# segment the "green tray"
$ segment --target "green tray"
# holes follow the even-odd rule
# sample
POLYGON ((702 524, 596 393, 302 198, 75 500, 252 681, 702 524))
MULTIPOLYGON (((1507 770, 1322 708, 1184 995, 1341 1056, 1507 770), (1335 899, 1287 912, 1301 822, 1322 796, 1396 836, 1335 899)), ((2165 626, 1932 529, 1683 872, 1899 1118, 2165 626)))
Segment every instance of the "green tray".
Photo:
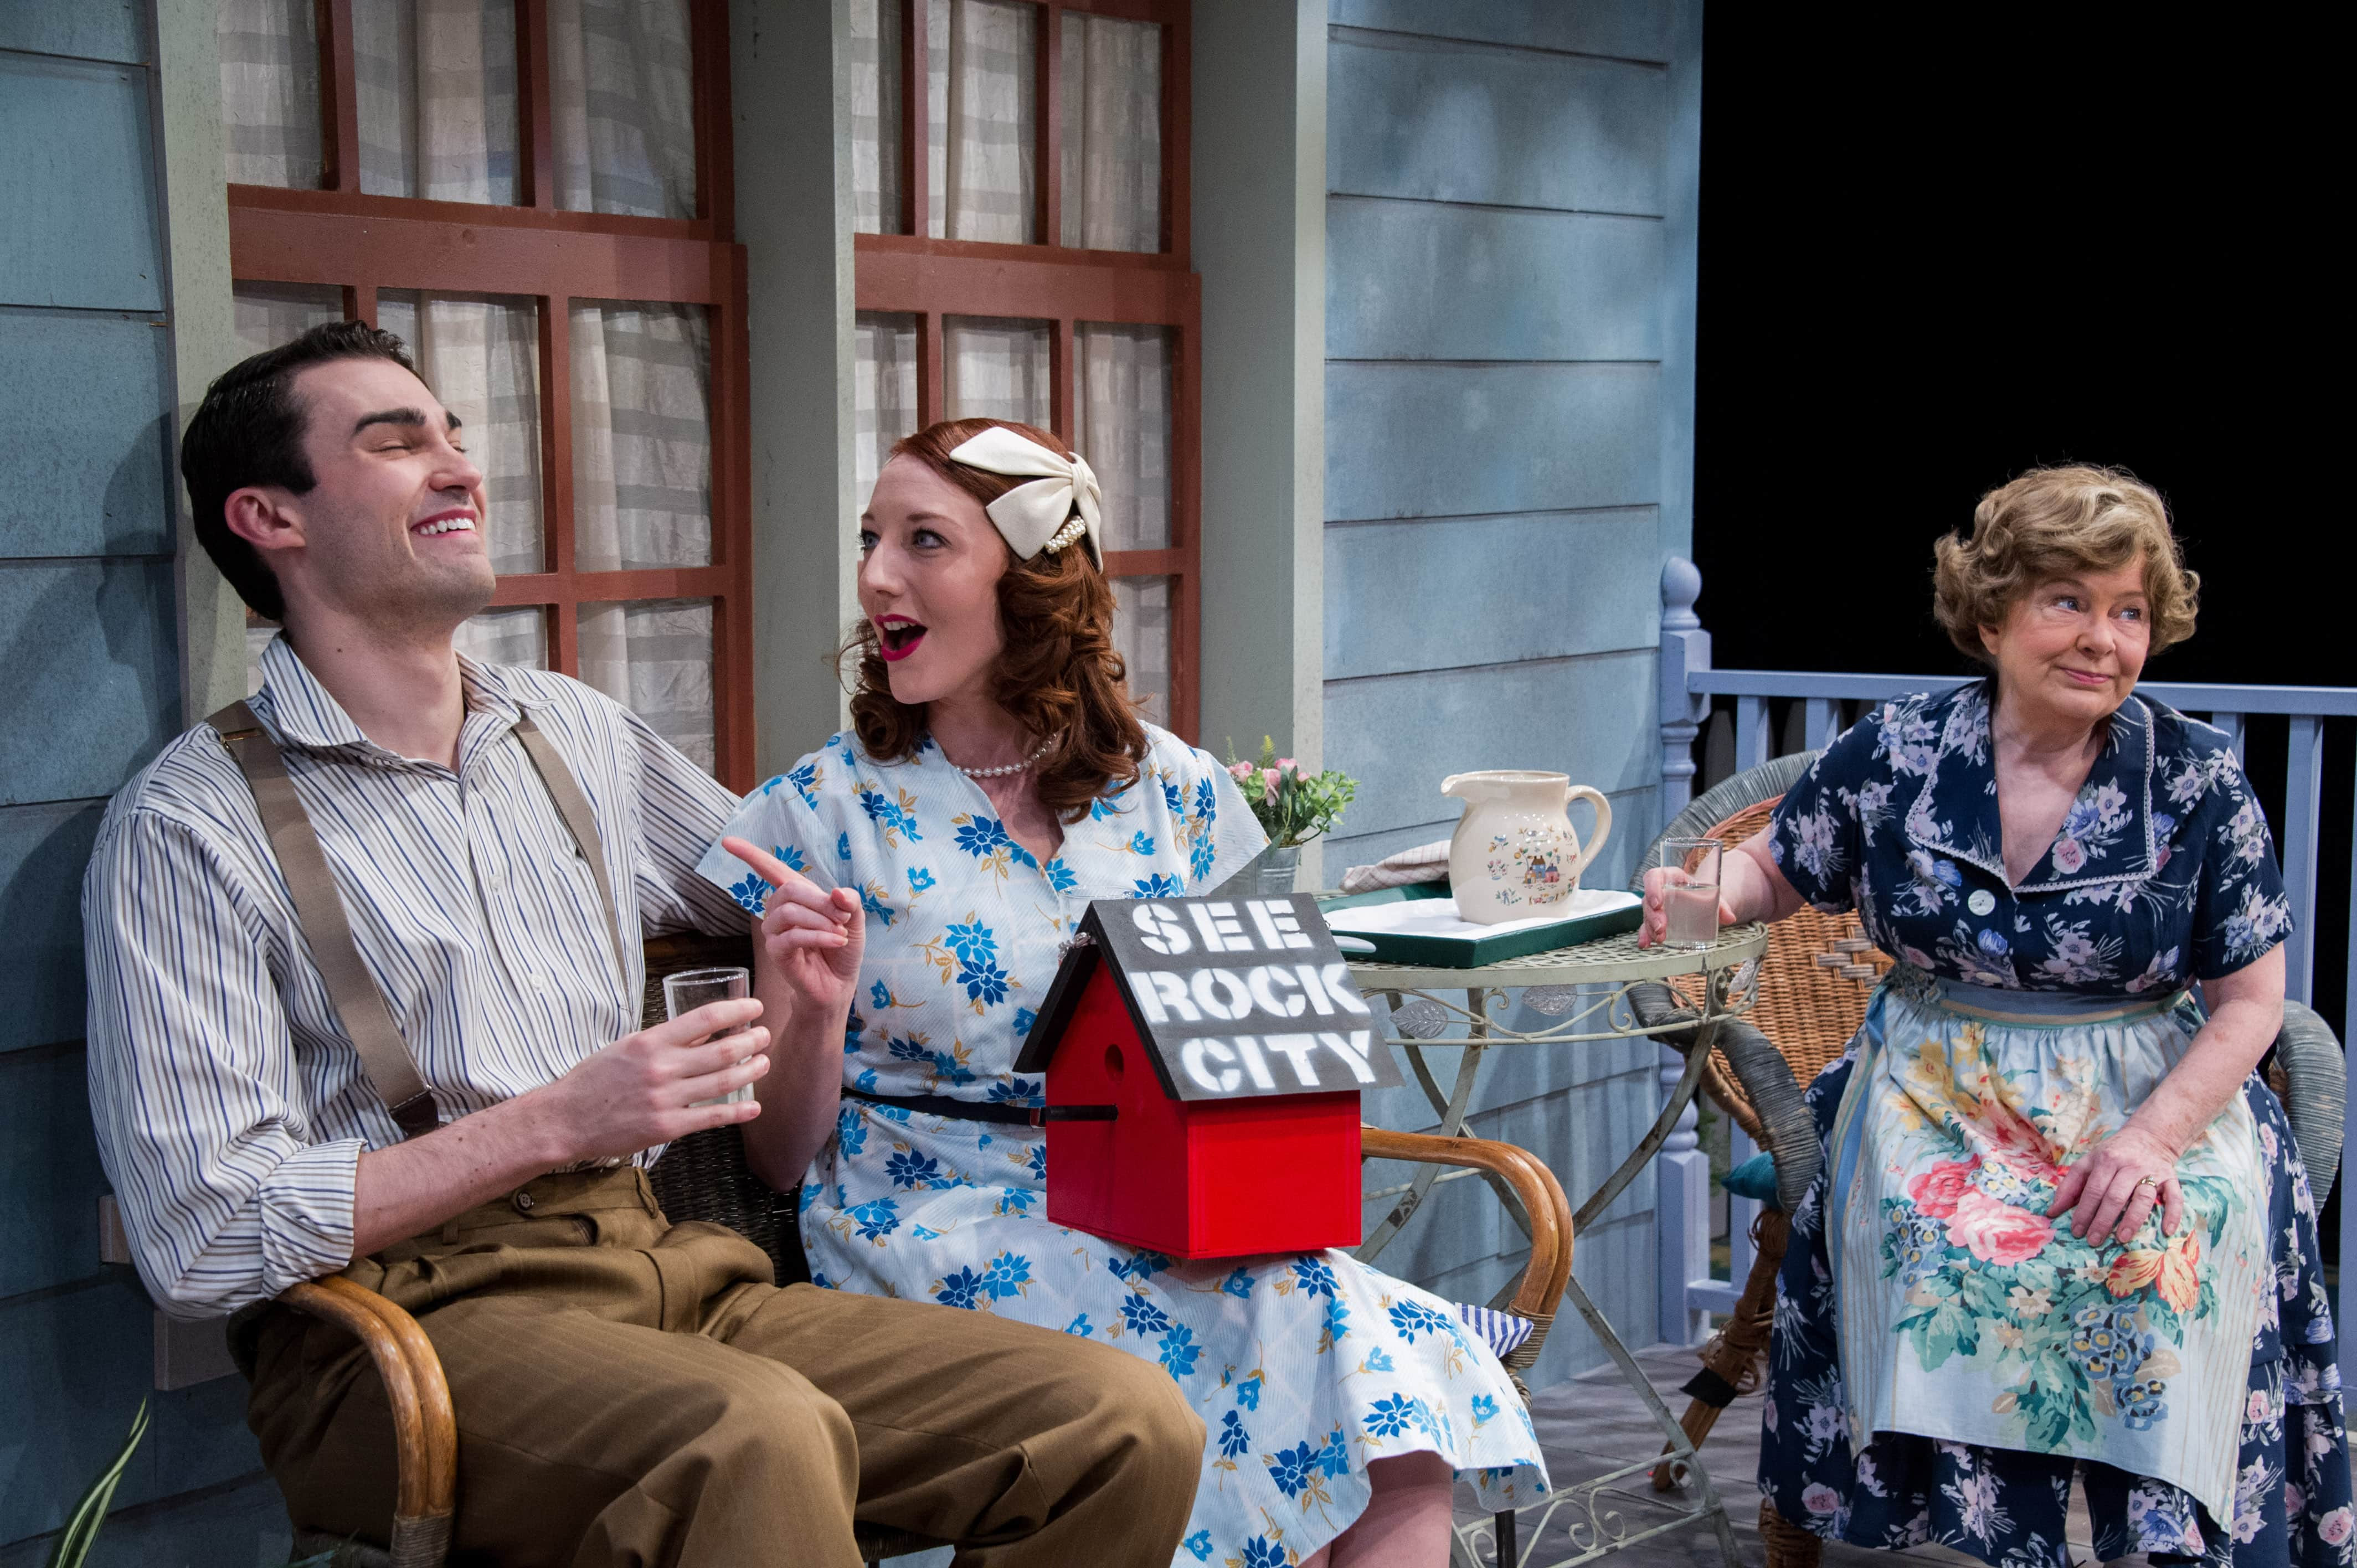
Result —
MULTIPOLYGON (((1642 923, 1641 905, 1632 904, 1518 930, 1480 937, 1390 932, 1336 931, 1337 937, 1373 944, 1374 952, 1348 955, 1372 961, 1440 968, 1473 969, 1568 947, 1635 929, 1642 923)), ((1319 898, 1320 912, 1450 897, 1446 883, 1433 882, 1409 885, 1361 894, 1319 898)))

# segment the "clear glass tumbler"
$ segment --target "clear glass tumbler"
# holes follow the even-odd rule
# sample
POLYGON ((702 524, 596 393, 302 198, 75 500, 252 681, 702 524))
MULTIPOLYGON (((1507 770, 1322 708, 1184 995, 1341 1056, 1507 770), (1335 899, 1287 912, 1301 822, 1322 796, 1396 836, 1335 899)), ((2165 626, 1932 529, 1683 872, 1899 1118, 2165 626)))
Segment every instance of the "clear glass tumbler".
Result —
MULTIPOLYGON (((749 994, 749 972, 743 967, 717 967, 681 971, 664 977, 663 984, 667 1018, 675 1019, 698 1007, 717 1001, 742 999, 749 994)), ((754 1087, 748 1084, 727 1095, 692 1103, 697 1105, 748 1101, 754 1098, 754 1087)), ((710 1036, 689 1044, 699 1045, 708 1042, 710 1036)))
POLYGON ((1717 938, 1723 841, 1711 838, 1693 839, 1673 838, 1662 842, 1660 865, 1671 874, 1663 890, 1665 919, 1664 942, 1669 947, 1685 949, 1706 948, 1717 938))

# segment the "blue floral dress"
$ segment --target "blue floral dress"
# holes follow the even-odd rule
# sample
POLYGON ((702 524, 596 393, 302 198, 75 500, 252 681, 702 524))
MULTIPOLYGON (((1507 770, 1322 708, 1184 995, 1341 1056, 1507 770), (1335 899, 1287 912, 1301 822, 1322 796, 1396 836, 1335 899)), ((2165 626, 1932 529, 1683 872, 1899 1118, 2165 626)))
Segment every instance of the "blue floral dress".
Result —
POLYGON ((2280 942, 2290 923, 2267 828, 2222 733, 2134 696, 2111 719, 2104 749, 2046 855, 2018 886, 2005 876, 1990 731, 1989 683, 1889 703, 1842 736, 1782 800, 1768 832, 1773 858, 1816 908, 1857 911, 1870 937, 1900 961, 1876 993, 1851 1050, 1809 1090, 1826 1166, 1796 1213, 1778 1290, 1760 1469, 1761 1488, 1784 1518, 1826 1537, 1897 1549, 1934 1540, 2007 1568, 2067 1564, 2063 1526, 2072 1469, 2083 1465, 2097 1554, 2240 1564, 2349 1564, 2355 1530, 2334 1342, 2311 1196, 2280 1106, 2255 1074, 2188 1150, 2177 1169, 2187 1218, 2179 1235, 2163 1234, 2158 1209, 2129 1243, 2083 1241, 2045 1213, 2065 1169, 2123 1123, 2182 1056, 2203 1019, 2187 987, 2242 969, 2280 942))
MULTIPOLYGON (((1204 893, 1241 868, 1266 842, 1227 773, 1207 755, 1153 726, 1138 781, 1098 800, 1045 865, 1011 839, 985 794, 929 743, 905 762, 879 764, 843 734, 747 799, 726 831, 762 844, 822 886, 855 888, 867 911, 861 997, 849 1020, 844 1068, 847 1094, 834 1136, 815 1158, 800 1191, 802 1235, 817 1283, 996 1314, 1111 1344, 1163 1366, 1193 1400, 1209 1436, 1194 1513, 1174 1564, 1281 1568, 1339 1535, 1366 1506, 1368 1461, 1423 1449, 1442 1455, 1498 1508, 1527 1500, 1545 1488, 1535 1434, 1508 1375, 1447 1301, 1361 1265, 1345 1251, 1185 1262, 1050 1224, 1044 1217, 1045 1142, 1040 1129, 913 1111, 888 1097, 929 1096, 1015 1106, 1044 1104, 1041 1082, 1011 1067, 1059 965, 1060 945, 1092 900, 1204 893)), ((758 911, 770 886, 715 844, 701 872, 758 911)))

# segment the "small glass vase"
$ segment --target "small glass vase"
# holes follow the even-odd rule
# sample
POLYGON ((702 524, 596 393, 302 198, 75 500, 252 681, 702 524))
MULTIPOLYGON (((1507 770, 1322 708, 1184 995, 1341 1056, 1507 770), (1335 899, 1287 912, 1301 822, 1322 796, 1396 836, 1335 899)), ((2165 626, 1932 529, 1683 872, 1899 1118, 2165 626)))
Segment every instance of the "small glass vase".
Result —
POLYGON ((1254 864, 1253 891, 1264 895, 1290 896, 1295 890, 1302 851, 1302 845, 1270 845, 1254 864))

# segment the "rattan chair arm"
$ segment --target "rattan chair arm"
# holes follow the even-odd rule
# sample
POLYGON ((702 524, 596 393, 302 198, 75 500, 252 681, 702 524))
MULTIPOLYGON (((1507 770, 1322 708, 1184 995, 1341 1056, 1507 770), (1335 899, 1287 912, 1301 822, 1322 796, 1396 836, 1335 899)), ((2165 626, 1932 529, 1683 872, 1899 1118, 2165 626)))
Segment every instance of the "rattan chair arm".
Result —
POLYGON ((2286 1000, 2283 1026, 2275 1044, 2276 1058, 2287 1079, 2286 1108, 2316 1206, 2320 1211, 2336 1180, 2342 1145, 2348 1094, 2344 1053, 2330 1026, 2308 1005, 2294 1000, 2286 1000))
POLYGON ((436 1568, 446 1558, 455 1504, 457 1465, 455 1417, 446 1378, 432 1345, 412 1316, 391 1301, 339 1274, 289 1287, 276 1298, 285 1306, 342 1327, 361 1342, 385 1387, 393 1422, 397 1470, 395 1511, 391 1536, 391 1559, 400 1568, 436 1568))
POLYGON ((1687 1026, 1652 1036, 1660 1043, 1686 1054, 1693 1048, 1697 1014, 1667 984, 1657 981, 1631 984, 1627 993, 1628 1004, 1641 1027, 1653 1028, 1674 1023, 1687 1026))
POLYGON ((1822 1150, 1816 1137, 1813 1118, 1788 1059, 1764 1034, 1743 1019, 1730 1019, 1721 1023, 1716 1044, 1759 1117, 1761 1127, 1760 1141, 1774 1157, 1779 1205, 1789 1214, 1796 1210, 1822 1165, 1822 1150))
POLYGON ((1567 1198, 1552 1171, 1529 1152, 1514 1144, 1483 1139, 1449 1137, 1363 1127, 1362 1155, 1371 1157, 1479 1169, 1496 1176, 1512 1188, 1531 1224, 1532 1253, 1508 1306, 1513 1314, 1544 1325, 1556 1312, 1571 1275, 1574 1243, 1573 1228, 1567 1198))

